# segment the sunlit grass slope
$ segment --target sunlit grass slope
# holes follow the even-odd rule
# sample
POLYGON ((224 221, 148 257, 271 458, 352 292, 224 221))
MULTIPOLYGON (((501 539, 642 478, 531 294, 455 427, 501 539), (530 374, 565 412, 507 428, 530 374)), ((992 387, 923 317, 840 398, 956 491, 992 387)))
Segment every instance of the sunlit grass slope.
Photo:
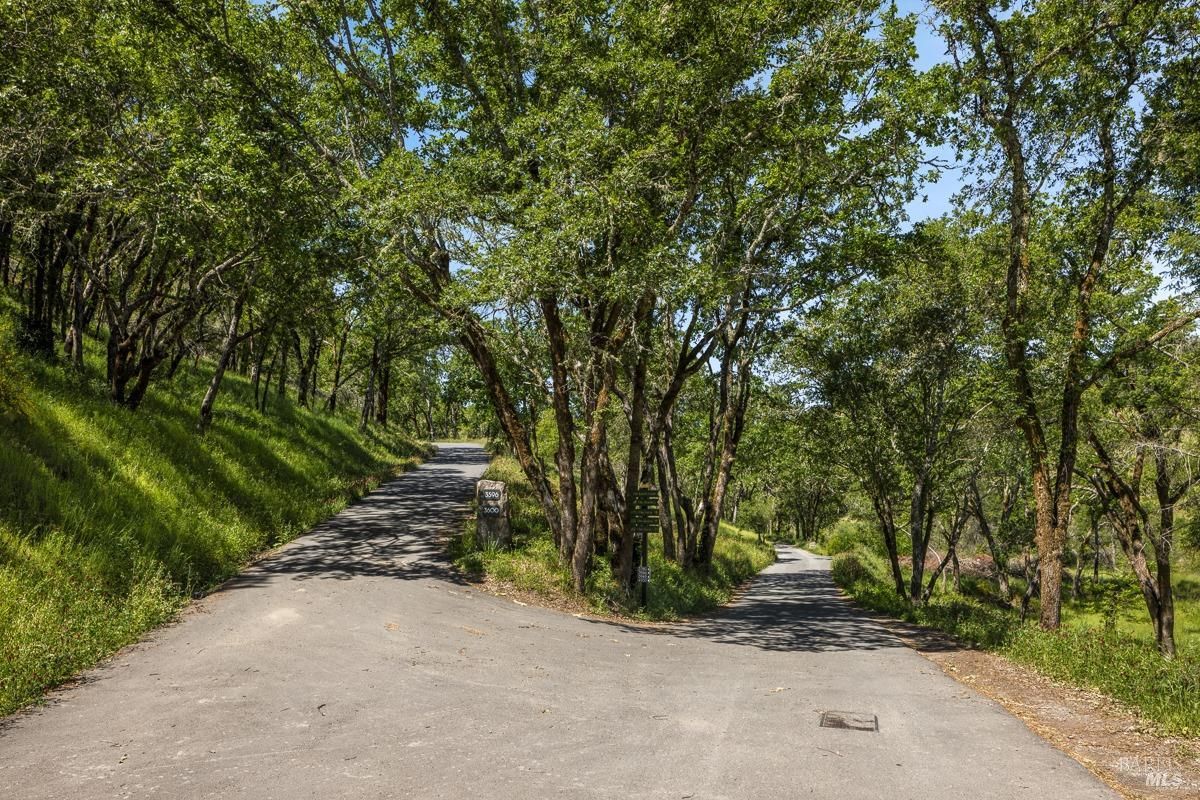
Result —
MULTIPOLYGON (((1169 661, 1158 654, 1150 629, 1122 629, 1111 614, 1100 624, 1076 612, 1077 604, 1065 605, 1064 623, 1061 631, 1049 632, 1038 627, 1036 608, 1024 624, 1017 610, 973 590, 970 582, 964 582, 964 592, 936 591, 927 605, 915 608, 899 599, 892 586, 888 564, 873 539, 833 548, 832 573, 835 581, 858 602, 870 609, 949 633, 965 643, 994 650, 1058 680, 1099 691, 1134 708, 1166 733, 1194 737, 1200 735, 1200 643, 1185 633, 1193 626, 1189 615, 1184 617, 1177 629, 1178 656, 1169 661)), ((1123 605, 1115 607, 1123 614, 1132 611, 1133 603, 1126 594, 1123 605)))
POLYGON ((236 572, 254 553, 289 540, 391 474, 415 463, 425 447, 398 434, 375 431, 361 434, 351 420, 310 412, 273 396, 267 415, 255 413, 249 383, 237 375, 227 376, 212 429, 201 438, 193 430, 207 375, 204 363, 194 374, 185 367, 174 383, 154 386, 141 410, 132 413, 105 400, 100 363, 90 363, 83 377, 64 366, 49 366, 20 356, 11 344, 12 319, 0 313, 0 714, 12 712, 170 617, 195 593, 203 592, 236 572))

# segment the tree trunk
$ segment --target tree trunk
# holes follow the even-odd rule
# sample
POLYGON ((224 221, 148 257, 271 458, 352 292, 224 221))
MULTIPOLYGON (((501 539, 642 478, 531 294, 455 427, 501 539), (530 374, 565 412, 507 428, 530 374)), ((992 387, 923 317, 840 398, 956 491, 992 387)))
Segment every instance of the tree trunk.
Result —
MULTIPOLYGON (((386 428, 388 424, 390 399, 390 385, 392 369, 391 357, 385 353, 385 348, 381 347, 381 352, 376 397, 375 420, 380 426, 386 428)), ((430 423, 429 439, 433 439, 432 423, 430 423)), ((432 401, 427 394, 426 401, 428 405, 432 401)))
POLYGON ((1008 554, 999 547, 984 510, 981 496, 976 479, 973 475, 970 481, 969 488, 971 493, 972 509, 993 560, 993 566, 1000 595, 1008 602, 1012 603, 1012 594, 1008 571, 1008 554))
POLYGON ((239 341, 238 331, 244 308, 245 292, 241 292, 235 300, 226 334, 215 369, 200 407, 197 429, 202 434, 211 426, 213 407, 227 368, 239 341))
POLYGON ((678 556, 676 546, 674 527, 672 523, 670 492, 666 475, 666 470, 660 450, 656 445, 654 456, 654 461, 658 486, 659 504, 659 524, 662 537, 665 558, 671 561, 677 560, 678 556))
POLYGON ((336 412, 338 392, 340 388, 345 353, 351 324, 347 322, 343 327, 335 352, 334 367, 334 373, 332 385, 327 403, 327 410, 331 413, 336 412))
POLYGON ((272 359, 268 365, 262 390, 262 392, 258 407, 259 412, 263 414, 267 412, 271 382, 275 369, 278 358, 278 350, 273 354, 272 359))
POLYGON ((256 335, 252 341, 252 354, 253 364, 251 368, 251 381, 253 388, 255 408, 258 409, 262 407, 262 403, 260 399, 260 385, 266 356, 269 351, 275 323, 271 323, 261 337, 256 335))
POLYGON ((278 398, 281 399, 285 398, 289 374, 289 355, 291 348, 294 332, 290 330, 284 330, 279 342, 279 347, 277 358, 279 366, 278 383, 276 393, 278 398))
POLYGON ((600 510, 600 485, 602 473, 602 459, 607 432, 607 419, 608 407, 611 401, 612 367, 601 362, 603 357, 595 354, 589 372, 599 373, 598 385, 594 394, 585 394, 584 403, 587 432, 581 460, 580 479, 580 503, 579 524, 571 564, 574 589, 581 594, 585 589, 600 510))
MULTIPOLYGON (((932 462, 927 458, 914 482, 910 502, 909 527, 912 561, 912 571, 909 590, 909 600, 915 605, 921 605, 926 597, 922 589, 925 565, 929 542, 928 510, 930 506, 929 474, 932 468, 932 462)), ((939 575, 945 563, 938 570, 939 575)))
POLYGON ((168 381, 174 380, 184 358, 187 354, 187 348, 180 334, 178 338, 166 375, 168 381))
POLYGON ((677 536, 676 559, 684 568, 691 568, 695 554, 695 515, 693 505, 682 489, 674 456, 673 437, 673 416, 668 414, 661 427, 661 437, 659 447, 659 456, 664 466, 664 476, 667 482, 667 490, 674 516, 674 528, 677 536))
POLYGON ((13 234, 13 221, 7 214, 0 214, 0 287, 6 287, 10 285, 12 276, 11 269, 11 258, 13 234))
MULTIPOLYGON (((1060 626, 1062 553, 1066 532, 1062 504, 1070 502, 1070 485, 1076 449, 1075 432, 1078 410, 1077 397, 1071 398, 1079 386, 1068 373, 1064 385, 1058 471, 1053 477, 1047 455, 1050 451, 1042 424, 1028 358, 1028 312, 1026 298, 1030 281, 1029 240, 1032 210, 1031 193, 1021 136, 1013 120, 1007 116, 995 122, 995 128, 1007 158, 1009 173, 1009 260, 1006 277, 1006 303, 1001 325, 1007 362, 1016 392, 1017 405, 1016 422, 1024 436, 1031 461, 1031 478, 1035 511, 1034 537, 1038 553, 1041 600, 1040 622, 1043 629, 1054 630, 1060 626)), ((1011 86, 1005 85, 1006 91, 1016 92, 1011 86)))
POLYGON ((554 296, 545 296, 540 301, 547 332, 552 382, 552 400, 557 432, 557 444, 555 456, 559 487, 559 505, 561 516, 561 525, 555 540, 563 564, 569 563, 574 550, 578 527, 578 500, 575 473, 575 426, 570 404, 570 390, 567 371, 566 333, 559 314, 557 300, 554 296))
POLYGON ((477 319, 470 317, 462 318, 452 315, 451 321, 458 324, 460 343, 475 363, 485 388, 489 395, 499 423, 513 452, 535 492, 555 541, 562 541, 562 522, 556 495, 554 491, 530 448, 528 434, 512 399, 506 388, 487 340, 487 333, 477 319))
POLYGON ((1078 600, 1082 591, 1082 575, 1084 567, 1084 554, 1082 542, 1077 550, 1076 563, 1076 567, 1073 574, 1071 591, 1073 600, 1078 600))
POLYGON ((49 219, 44 219, 40 226, 37 246, 33 261, 34 271, 29 302, 25 317, 23 337, 26 344, 32 351, 44 355, 50 355, 53 350, 53 336, 52 319, 53 299, 51 295, 50 276, 55 261, 53 243, 53 228, 49 219))
POLYGON ((379 366, 379 356, 380 346, 378 338, 374 338, 371 359, 369 364, 367 381, 363 396, 363 403, 360 421, 360 430, 366 430, 373 414, 375 399, 375 388, 379 366))
MULTIPOLYGON (((1098 458, 1097 468, 1100 474, 1093 478, 1093 485, 1101 496, 1107 498, 1106 510, 1114 531, 1133 570, 1155 630, 1156 641, 1161 649, 1163 638, 1161 601, 1158 582, 1149 569, 1145 551, 1144 529, 1148 527, 1146 514, 1140 503, 1139 486, 1145 451, 1140 449, 1135 459, 1132 479, 1127 481, 1119 475, 1103 444, 1094 432, 1089 432, 1088 437, 1098 458)), ((1168 565, 1167 582, 1171 578, 1168 565)))
POLYGON ((878 474, 870 474, 864 482, 878 521, 888 555, 895 590, 899 598, 907 600, 908 596, 899 560, 898 545, 895 524, 895 515, 891 499, 883 481, 878 474))
POLYGON ((649 321, 654 302, 653 296, 646 296, 640 301, 636 314, 639 333, 631 381, 630 402, 630 436, 627 453, 627 465, 624 489, 625 510, 621 522, 621 544, 617 579, 625 585, 631 583, 634 567, 634 537, 632 519, 635 495, 643 478, 642 460, 645 447, 645 398, 649 351, 647 346, 650 334, 649 321))
POLYGON ((297 397, 299 404, 305 407, 311 407, 311 401, 315 395, 316 375, 316 365, 319 352, 320 336, 314 331, 310 331, 308 338, 308 345, 306 354, 301 362, 301 368, 298 376, 297 397))
POLYGON ((1168 658, 1174 658, 1176 654, 1174 631, 1174 605, 1171 563, 1171 556, 1174 544, 1175 506, 1183 497, 1191 485, 1190 481, 1177 489, 1172 489, 1167 453, 1162 446, 1155 449, 1155 464, 1156 468, 1155 485, 1159 509, 1159 527, 1155 542, 1156 577, 1159 603, 1159 617, 1156 630, 1160 652, 1168 658))
POLYGON ((85 315, 83 269, 81 265, 76 265, 72 272, 71 285, 71 320, 66 340, 66 350, 71 364, 77 370, 82 370, 83 366, 85 315))
POLYGON ((131 410, 139 408, 147 390, 154 370, 166 359, 166 349, 151 347, 149 352, 138 361, 136 372, 137 379, 125 400, 124 405, 131 410))
POLYGON ((1027 584, 1026 589, 1022 596, 1021 603, 1020 621, 1024 623, 1027 618, 1030 605, 1033 597, 1039 593, 1039 579, 1040 573, 1036 557, 1031 560, 1026 553, 1024 572, 1027 584))
POLYGON ((738 446, 744 426, 745 415, 751 391, 750 356, 744 353, 737 363, 737 384, 735 390, 730 377, 729 393, 721 424, 723 431, 721 451, 711 493, 705 503, 704 531, 698 566, 707 569, 711 566, 724 503, 738 446))
POLYGON ((955 591, 959 590, 957 547, 970 514, 970 495, 962 497, 962 501, 957 510, 950 530, 947 536, 947 552, 931 575, 920 599, 921 604, 927 603, 931 597, 938 578, 943 574, 947 564, 953 564, 955 587, 955 591))

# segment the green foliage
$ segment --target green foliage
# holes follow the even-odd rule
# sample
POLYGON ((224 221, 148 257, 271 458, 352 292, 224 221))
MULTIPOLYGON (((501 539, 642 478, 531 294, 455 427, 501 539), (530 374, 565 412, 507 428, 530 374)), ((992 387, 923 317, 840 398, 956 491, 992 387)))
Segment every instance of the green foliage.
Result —
MULTIPOLYGON (((1134 578, 1124 568, 1117 572, 1102 571, 1098 580, 1085 579, 1080 596, 1064 603, 1064 617, 1070 624, 1097 628, 1143 639, 1153 639, 1154 631, 1143 596, 1134 578)), ((1175 632, 1177 642, 1187 644, 1200 641, 1200 569, 1184 560, 1178 560, 1173 569, 1175 632)))
MULTIPOLYGON (((1191 642, 1184 642, 1175 660, 1163 659, 1156 649, 1152 634, 1135 635, 1075 618, 1057 632, 1044 631, 1031 622, 1022 625, 1017 610, 983 599, 947 592, 936 592, 927 605, 916 608, 895 594, 885 560, 861 546, 834 557, 832 578, 859 603, 872 610, 951 634, 964 643, 991 649, 1053 677, 1080 686, 1093 688, 1128 704, 1170 734, 1189 735, 1200 733, 1200 650, 1191 642)), ((1119 581, 1103 597, 1128 597, 1119 581)))
POLYGON ((1059 632, 1046 632, 1032 626, 1020 626, 1015 629, 1004 650, 1005 654, 1033 666, 1053 678, 1078 685, 1092 687, 1132 706, 1173 734, 1192 736, 1200 735, 1200 651, 1193 645, 1183 645, 1174 660, 1163 659, 1146 638, 1112 630, 1080 626, 1066 626, 1059 632))
POLYGON ((836 522, 824 537, 824 552, 828 555, 835 555, 851 551, 860 546, 873 550, 879 547, 879 534, 863 521, 849 517, 844 517, 836 522))
POLYGON ((1195 552, 1200 553, 1200 515, 1193 514, 1180 525, 1179 530, 1182 546, 1188 550, 1195 552))
POLYGON ((868 578, 871 574, 856 553, 848 551, 840 551, 831 559, 831 571, 834 580, 838 585, 848 587, 868 578))
POLYGON ((732 600, 735 591, 775 560, 774 548, 760 543, 757 536, 746 530, 723 524, 715 546, 712 568, 705 574, 699 574, 685 569, 676 562, 665 558, 662 553, 660 538, 652 538, 650 560, 652 574, 648 607, 638 615, 653 620, 674 620, 712 610, 732 600))
POLYGON ((253 553, 291 539, 403 465, 413 464, 423 448, 400 435, 373 431, 363 435, 346 419, 315 414, 279 401, 269 417, 254 413, 251 386, 242 378, 230 375, 221 415, 204 438, 194 434, 195 412, 206 375, 183 375, 170 388, 153 396, 139 414, 115 406, 106 399, 95 364, 82 379, 66 368, 31 364, 26 372, 4 373, 6 382, 17 381, 31 413, 7 421, 0 442, 0 715, 34 701, 43 690, 87 667, 171 616, 193 593, 206 591, 238 570, 253 553))
POLYGON ((0 422, 11 422, 24 413, 24 389, 19 376, 22 368, 21 356, 15 345, 15 334, 12 316, 0 310, 0 422))
POLYGON ((529 484, 515 459, 500 455, 494 459, 484 477, 508 484, 514 547, 509 550, 482 550, 476 543, 473 522, 452 542, 451 553, 457 567, 475 578, 483 578, 536 594, 552 602, 582 602, 596 614, 633 614, 650 620, 673 620, 707 611, 730 601, 736 589, 774 561, 774 549, 752 533, 724 524, 716 545, 712 568, 703 574, 686 569, 663 555, 660 537, 652 537, 649 558, 652 576, 647 609, 636 611, 636 599, 627 595, 617 584, 607 560, 595 557, 583 598, 572 598, 571 572, 562 565, 529 484))

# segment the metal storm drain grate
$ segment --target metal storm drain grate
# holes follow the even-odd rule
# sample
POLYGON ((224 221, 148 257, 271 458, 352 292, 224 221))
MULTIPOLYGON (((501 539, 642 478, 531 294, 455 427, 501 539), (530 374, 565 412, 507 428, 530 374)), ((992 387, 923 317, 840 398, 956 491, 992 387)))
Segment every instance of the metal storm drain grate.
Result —
POLYGON ((879 728, 877 715, 858 712, 826 711, 821 714, 820 726, 826 728, 833 728, 871 732, 878 732, 879 728))

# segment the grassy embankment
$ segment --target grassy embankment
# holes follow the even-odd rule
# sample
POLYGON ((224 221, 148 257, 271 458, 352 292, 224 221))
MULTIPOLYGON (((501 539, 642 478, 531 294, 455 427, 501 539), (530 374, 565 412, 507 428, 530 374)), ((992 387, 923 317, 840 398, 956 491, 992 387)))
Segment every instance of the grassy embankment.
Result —
POLYGON ((1085 597, 1064 603, 1062 630, 1053 634, 1037 627, 1036 600, 1026 623, 1022 624, 1017 611, 997 601, 989 581, 964 579, 961 593, 938 591, 926 607, 914 608, 898 598, 893 588, 886 556, 879 551, 871 534, 854 535, 844 530, 827 538, 825 549, 832 557, 833 579, 859 603, 875 611, 950 633, 960 641, 998 652, 1060 681, 1097 690, 1130 706, 1165 733, 1200 737, 1200 605, 1195 577, 1180 575, 1176 630, 1178 657, 1170 662, 1159 656, 1141 597, 1125 576, 1107 576, 1085 597))
POLYGON ((774 561, 774 548, 768 544, 760 544, 755 534, 724 524, 716 545, 713 568, 707 576, 689 572, 663 556, 661 537, 651 537, 650 553, 651 579, 648 608, 641 611, 630 608, 605 559, 597 559, 583 599, 573 595, 569 571, 560 566, 557 553, 530 486, 514 459, 501 456, 493 461, 484 477, 508 483, 514 546, 511 550, 481 549, 475 545, 474 523, 469 521, 465 532, 452 544, 452 554, 458 567, 471 576, 510 586, 517 590, 534 594, 554 603, 576 604, 581 600, 596 615, 627 615, 649 620, 673 620, 707 611, 729 601, 738 587, 774 561))
MULTIPOLYGON (((253 554, 291 539, 392 474, 417 462, 425 447, 394 433, 360 433, 350 419, 313 413, 273 397, 266 417, 254 412, 250 384, 238 375, 227 375, 212 429, 202 438, 194 432, 197 409, 208 377, 204 364, 196 374, 182 374, 170 385, 154 385, 142 408, 134 413, 114 406, 105 399, 101 363, 90 362, 83 377, 64 366, 47 365, 21 356, 11 344, 12 320, 0 308, 0 716, 36 700, 43 691, 91 665, 172 616, 194 594, 204 592, 238 571, 253 554)), ((92 352, 102 353, 103 345, 92 342, 92 352)))

